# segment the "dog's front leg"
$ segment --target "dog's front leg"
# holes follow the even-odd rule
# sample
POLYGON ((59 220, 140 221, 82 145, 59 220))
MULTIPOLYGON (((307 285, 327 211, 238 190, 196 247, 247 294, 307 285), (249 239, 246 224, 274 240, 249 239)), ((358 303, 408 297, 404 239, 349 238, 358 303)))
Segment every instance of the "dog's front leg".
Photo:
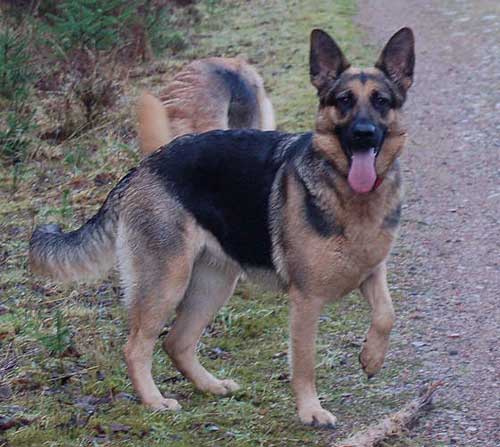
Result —
POLYGON ((297 288, 292 287, 289 292, 290 304, 291 364, 292 372, 292 387, 295 395, 299 417, 302 422, 309 425, 331 427, 335 426, 336 418, 332 414, 322 408, 316 392, 315 381, 315 342, 319 316, 324 303, 321 299, 305 297, 297 288))
POLYGON ((395 319, 395 315, 390 294, 388 289, 386 275, 386 266, 384 261, 362 284, 360 288, 362 294, 368 301, 372 309, 372 321, 364 344, 360 356, 360 362, 365 372, 369 378, 376 374, 382 367, 389 344, 389 337, 395 319))

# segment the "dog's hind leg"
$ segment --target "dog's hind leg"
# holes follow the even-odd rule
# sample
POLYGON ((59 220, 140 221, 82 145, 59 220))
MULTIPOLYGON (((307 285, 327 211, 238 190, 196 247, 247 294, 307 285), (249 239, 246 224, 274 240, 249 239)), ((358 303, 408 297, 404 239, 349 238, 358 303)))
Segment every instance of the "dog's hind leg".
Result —
POLYGON ((196 353, 197 343, 204 329, 212 320, 216 313, 232 295, 240 273, 238 268, 234 266, 217 266, 211 265, 201 258, 195 265, 188 290, 184 299, 177 310, 177 317, 173 326, 164 343, 164 348, 178 369, 200 390, 219 395, 226 395, 237 390, 239 387, 237 383, 231 380, 219 380, 207 371, 200 363, 196 353))
POLYGON ((158 278, 158 284, 144 283, 138 283, 131 294, 131 303, 129 311, 130 333, 125 349, 125 356, 130 378, 143 404, 155 410, 177 409, 181 408, 176 400, 164 398, 155 384, 151 373, 153 349, 159 335, 169 317, 173 314, 176 306, 182 299, 189 281, 189 266, 184 266, 175 265, 176 273, 166 274, 166 278, 158 278))
POLYGON ((389 344, 389 337, 394 322, 395 316, 391 298, 387 285, 386 274, 386 266, 383 262, 372 275, 363 282, 360 288, 362 294, 368 301, 372 309, 372 322, 360 355, 360 362, 365 372, 369 378, 378 372, 382 367, 389 344))
POLYGON ((129 324, 130 334, 124 350, 130 378, 143 404, 155 410, 174 409, 181 408, 176 400, 164 398, 154 382, 151 371, 154 346, 163 327, 184 296, 189 284, 195 254, 192 248, 181 242, 176 250, 169 246, 167 241, 161 239, 161 233, 155 232, 151 226, 148 233, 135 231, 128 232, 122 228, 119 252, 120 271, 125 290, 125 297, 129 310, 129 324))

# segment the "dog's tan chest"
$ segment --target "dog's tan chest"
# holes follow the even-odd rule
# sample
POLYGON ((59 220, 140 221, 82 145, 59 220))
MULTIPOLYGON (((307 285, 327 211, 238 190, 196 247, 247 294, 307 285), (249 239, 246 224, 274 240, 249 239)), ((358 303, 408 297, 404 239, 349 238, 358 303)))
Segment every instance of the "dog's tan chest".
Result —
POLYGON ((371 270, 379 264, 388 256, 394 237, 394 233, 381 228, 381 222, 377 221, 369 225, 354 225, 351 227, 346 227, 345 232, 343 236, 345 240, 344 249, 345 256, 349 258, 351 263, 355 263, 361 272, 371 270))
POLYGON ((394 238, 389 232, 382 230, 366 231, 366 228, 346 228, 344 234, 327 240, 310 235, 299 247, 294 247, 298 254, 303 260, 297 262, 303 264, 307 273, 306 283, 310 285, 314 293, 321 295, 328 294, 331 299, 336 299, 359 287, 360 283, 388 256, 394 238))
POLYGON ((285 260, 290 281, 297 282, 311 294, 326 296, 330 299, 336 299, 357 288, 388 255, 395 237, 395 228, 389 228, 384 224, 386 216, 392 208, 381 198, 370 203, 352 203, 344 207, 332 206, 332 214, 335 218, 336 232, 328 237, 319 233, 303 215, 299 219, 297 210, 304 209, 301 194, 295 194, 289 189, 289 201, 286 213, 285 248, 285 260))

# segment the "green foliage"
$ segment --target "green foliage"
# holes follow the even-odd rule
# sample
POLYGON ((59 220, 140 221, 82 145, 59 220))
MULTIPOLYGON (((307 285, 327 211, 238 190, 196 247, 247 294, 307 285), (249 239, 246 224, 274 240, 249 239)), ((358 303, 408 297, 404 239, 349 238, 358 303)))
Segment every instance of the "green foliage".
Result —
POLYGON ((40 334, 38 337, 39 340, 49 352, 52 355, 60 357, 72 346, 72 340, 70 328, 63 320, 62 312, 58 309, 56 313, 54 333, 50 334, 40 334))
POLYGON ((59 46, 66 51, 73 49, 107 50, 120 43, 123 29, 129 25, 135 11, 135 3, 124 0, 64 0, 58 6, 55 14, 50 13, 46 16, 51 24, 50 28, 59 46))
POLYGON ((222 3, 222 1, 220 0, 205 0, 205 4, 208 12, 211 14, 213 14, 216 10, 222 3))
POLYGON ((176 53, 186 47, 184 32, 180 33, 180 27, 186 28, 201 17, 192 2, 185 3, 183 8, 175 5, 183 3, 166 0, 47 0, 29 1, 0 0, 1 19, 0 36, 0 110, 0 158, 10 163, 25 161, 36 138, 34 120, 39 124, 41 140, 56 144, 70 138, 78 137, 102 122, 123 92, 123 80, 127 79, 130 68, 136 61, 145 62, 167 48, 176 53))
POLYGON ((26 37, 6 26, 0 33, 0 104, 4 110, 0 117, 0 154, 2 158, 15 162, 23 160, 30 142, 29 131, 32 127, 31 115, 26 106, 26 102, 30 89, 30 83, 33 78, 33 74, 30 70, 30 56, 28 50, 29 41, 26 37))
POLYGON ((60 208, 59 211, 62 219, 69 219, 73 214, 73 209, 71 203, 71 195, 70 190, 66 189, 63 192, 62 199, 62 203, 60 208))
POLYGON ((30 70, 30 57, 28 51, 28 47, 29 43, 27 37, 22 36, 19 32, 16 32, 6 26, 4 30, 0 30, 0 95, 5 99, 18 102, 23 100, 27 97, 29 89, 29 84, 33 76, 30 70))
POLYGON ((187 44, 182 33, 173 29, 169 22, 169 11, 165 10, 160 14, 161 20, 156 20, 152 17, 150 17, 145 27, 151 46, 155 53, 160 54, 166 50, 169 49, 175 53, 186 48, 187 44))
POLYGON ((141 55, 145 60, 145 53, 149 53, 152 45, 157 52, 170 48, 177 50, 184 48, 185 43, 181 33, 172 29, 171 23, 172 8, 168 6, 168 2, 160 0, 62 0, 52 11, 45 14, 46 29, 59 50, 65 53, 75 50, 89 50, 93 52, 100 51, 119 50, 136 52, 135 56, 141 55))
POLYGON ((29 146, 31 142, 31 138, 28 131, 33 127, 30 115, 26 116, 20 110, 13 110, 3 113, 0 119, 0 153, 3 159, 16 163, 24 160, 29 146))
POLYGON ((86 149, 82 145, 77 145, 74 149, 70 149, 66 154, 64 158, 64 163, 73 169, 73 171, 78 171, 78 168, 85 163, 88 159, 88 154, 86 149))

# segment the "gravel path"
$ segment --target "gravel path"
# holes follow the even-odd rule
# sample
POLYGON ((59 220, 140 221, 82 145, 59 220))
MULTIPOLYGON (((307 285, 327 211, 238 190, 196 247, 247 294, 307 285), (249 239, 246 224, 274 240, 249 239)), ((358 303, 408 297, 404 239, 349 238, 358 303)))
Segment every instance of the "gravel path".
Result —
POLYGON ((473 447, 500 447, 500 368, 499 343, 500 309, 498 301, 500 285, 500 3, 496 0, 359 0, 360 12, 359 21, 368 34, 367 41, 381 46, 394 31, 405 25, 413 27, 417 40, 416 81, 405 109, 410 137, 404 159, 406 174, 407 198, 401 237, 392 259, 393 283, 407 298, 398 304, 400 317, 395 337, 408 340, 407 346, 398 355, 415 357, 422 368, 417 375, 426 380, 444 379, 448 385, 436 400, 436 409, 420 428, 426 440, 425 446, 455 445, 473 447))

